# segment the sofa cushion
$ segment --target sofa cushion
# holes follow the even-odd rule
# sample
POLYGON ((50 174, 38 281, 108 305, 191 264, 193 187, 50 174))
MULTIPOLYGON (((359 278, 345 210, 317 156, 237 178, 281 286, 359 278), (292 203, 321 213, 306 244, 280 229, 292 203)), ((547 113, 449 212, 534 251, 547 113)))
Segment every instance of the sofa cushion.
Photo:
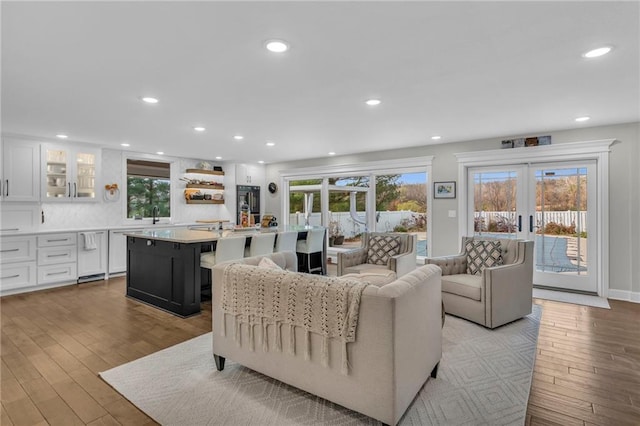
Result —
POLYGON ((442 291, 478 301, 482 300, 481 298, 482 275, 460 274, 443 276, 442 277, 442 291))
POLYGON ((271 259, 272 258, 266 257, 262 257, 259 262, 257 266, 266 268, 273 269, 281 270, 282 268, 271 259))
POLYGON ((472 274, 476 275, 480 274, 484 268, 502 265, 503 263, 501 251, 501 244, 499 241, 479 240, 471 240, 466 242, 465 247, 467 258, 467 274, 472 274))
POLYGON ((388 271, 389 269, 387 265, 378 265, 372 264, 364 263, 345 268, 343 269, 344 274, 351 274, 374 273, 378 272, 379 273, 383 271, 388 271))
POLYGON ((367 282, 375 286, 380 287, 396 280, 396 273, 390 270, 386 270, 378 269, 380 270, 371 271, 358 274, 359 273, 352 273, 340 276, 339 278, 344 279, 353 279, 367 282))
POLYGON ((400 238, 396 236, 386 235, 375 235, 370 237, 369 242, 369 246, 367 258, 367 263, 377 265, 387 265, 389 261, 390 257, 397 255, 400 250, 400 238))

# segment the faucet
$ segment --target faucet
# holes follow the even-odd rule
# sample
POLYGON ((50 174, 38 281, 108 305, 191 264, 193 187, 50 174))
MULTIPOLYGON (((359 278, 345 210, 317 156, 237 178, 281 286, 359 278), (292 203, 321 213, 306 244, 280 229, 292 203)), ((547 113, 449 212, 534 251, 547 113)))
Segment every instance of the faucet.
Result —
POLYGON ((153 215, 152 224, 155 224, 154 225, 160 221, 158 220, 160 220, 158 216, 159 214, 159 209, 157 205, 155 206, 153 206, 152 211, 152 217, 153 215))

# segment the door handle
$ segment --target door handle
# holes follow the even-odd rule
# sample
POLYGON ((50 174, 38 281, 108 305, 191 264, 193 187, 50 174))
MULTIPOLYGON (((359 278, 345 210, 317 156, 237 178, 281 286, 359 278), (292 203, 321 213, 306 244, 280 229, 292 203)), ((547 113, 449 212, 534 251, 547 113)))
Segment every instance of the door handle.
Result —
POLYGON ((530 215, 529 218, 529 229, 530 227, 529 232, 531 232, 532 234, 534 226, 533 225, 533 215, 530 215))
POLYGON ((68 186, 68 197, 71 197, 71 184, 69 181, 68 186))
POLYGON ((519 215, 518 218, 518 231, 521 232, 522 232, 522 215, 519 215))
POLYGON ((75 182, 73 183, 74 189, 74 198, 77 198, 77 183, 75 182))

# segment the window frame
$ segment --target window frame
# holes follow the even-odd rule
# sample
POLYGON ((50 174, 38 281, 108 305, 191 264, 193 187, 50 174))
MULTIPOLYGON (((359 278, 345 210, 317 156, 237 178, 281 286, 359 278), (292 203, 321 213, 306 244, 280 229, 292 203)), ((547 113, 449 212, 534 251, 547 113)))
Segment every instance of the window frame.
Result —
MULTIPOLYGON (((360 175, 369 177, 370 182, 375 182, 378 175, 384 175, 410 173, 425 173, 426 181, 426 196, 428 202, 432 201, 430 183, 432 179, 432 167, 433 155, 408 159, 400 159, 365 162, 354 164, 331 165, 284 170, 280 171, 280 185, 282 189, 281 206, 283 214, 283 221, 285 225, 289 225, 289 182, 297 180, 322 179, 321 203, 322 225, 326 227, 330 220, 328 209, 328 178, 360 175)), ((367 194, 367 228, 372 231, 376 231, 376 185, 372 184, 367 194)), ((427 205, 427 253, 432 253, 432 206, 427 205)))
POLYGON ((164 224, 172 223, 176 213, 177 204, 177 200, 173 193, 177 183, 177 171, 178 159, 171 157, 150 154, 138 153, 124 153, 122 157, 122 173, 121 198, 121 217, 126 225, 148 224, 152 222, 152 217, 144 217, 141 219, 127 218, 128 188, 128 160, 149 161, 164 163, 169 164, 170 172, 170 209, 171 215, 168 217, 159 217, 164 224))

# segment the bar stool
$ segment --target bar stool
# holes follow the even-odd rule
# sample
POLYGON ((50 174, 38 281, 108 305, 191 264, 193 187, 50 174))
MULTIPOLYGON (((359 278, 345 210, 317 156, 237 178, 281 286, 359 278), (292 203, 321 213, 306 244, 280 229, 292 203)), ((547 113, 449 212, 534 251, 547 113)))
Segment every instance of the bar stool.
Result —
POLYGON ((244 252, 246 239, 243 235, 242 237, 230 237, 217 240, 215 251, 201 253, 200 262, 201 268, 212 269, 216 264, 230 260, 242 259, 244 256, 244 252))
POLYGON ((308 230, 306 239, 297 241, 296 252, 306 255, 303 260, 300 270, 303 272, 312 273, 316 271, 320 271, 322 275, 325 275, 324 263, 322 257, 324 250, 324 243, 325 229, 308 230), (321 261, 319 266, 311 267, 311 254, 320 253, 321 261))
POLYGON ((280 252, 287 251, 296 252, 298 235, 298 232, 294 231, 289 231, 285 232, 278 232, 275 245, 274 252, 280 252))
POLYGON ((265 233, 261 234, 251 235, 251 241, 249 247, 245 248, 244 257, 250 257, 269 254, 273 253, 276 234, 274 233, 265 233))

